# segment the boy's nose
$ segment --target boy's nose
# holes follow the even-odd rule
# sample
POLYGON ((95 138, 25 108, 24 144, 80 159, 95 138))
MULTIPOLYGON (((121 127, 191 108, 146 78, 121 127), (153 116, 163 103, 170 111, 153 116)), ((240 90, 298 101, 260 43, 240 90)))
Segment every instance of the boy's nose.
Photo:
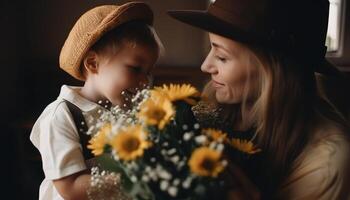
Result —
POLYGON ((150 83, 151 79, 150 79, 149 75, 141 75, 140 79, 139 80, 139 86, 140 88, 144 88, 146 86, 150 85, 150 83))

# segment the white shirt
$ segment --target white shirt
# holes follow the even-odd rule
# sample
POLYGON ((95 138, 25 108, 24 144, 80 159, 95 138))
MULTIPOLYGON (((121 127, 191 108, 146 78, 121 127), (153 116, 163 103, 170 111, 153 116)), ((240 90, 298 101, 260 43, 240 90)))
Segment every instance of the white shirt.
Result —
POLYGON ((45 178, 40 186, 39 195, 39 200, 61 200, 63 199, 56 190, 53 184, 52 180, 59 179, 78 172, 87 169, 83 155, 78 132, 71 114, 64 100, 71 102, 83 111, 85 120, 89 128, 92 117, 96 117, 99 111, 102 107, 97 104, 86 99, 78 94, 79 87, 71 87, 63 85, 60 93, 57 99, 47 106, 34 125, 30 137, 31 141, 40 152, 42 160, 42 165, 45 176, 45 178))

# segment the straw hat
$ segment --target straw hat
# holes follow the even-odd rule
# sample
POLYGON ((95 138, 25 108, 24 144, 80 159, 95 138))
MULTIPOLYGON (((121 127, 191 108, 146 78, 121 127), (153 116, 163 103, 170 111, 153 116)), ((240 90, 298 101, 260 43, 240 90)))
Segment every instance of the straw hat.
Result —
POLYGON ((338 70, 329 63, 325 58, 327 48, 325 44, 328 22, 329 4, 328 0, 320 0, 316 1, 312 0, 297 1, 293 0, 218 0, 210 4, 207 10, 176 10, 168 11, 168 14, 178 20, 188 24, 219 35, 247 44, 264 46, 278 52, 284 52, 289 55, 298 57, 301 60, 309 63, 312 70, 326 74, 338 74, 338 70))
POLYGON ((69 34, 64 44, 59 57, 59 64, 62 69, 77 79, 84 81, 85 79, 82 74, 80 68, 83 57, 92 46, 107 32, 119 26, 124 23, 134 20, 140 20, 150 25, 153 25, 153 12, 147 4, 140 2, 131 2, 119 6, 117 5, 105 5, 93 8, 81 16, 75 24, 69 34))

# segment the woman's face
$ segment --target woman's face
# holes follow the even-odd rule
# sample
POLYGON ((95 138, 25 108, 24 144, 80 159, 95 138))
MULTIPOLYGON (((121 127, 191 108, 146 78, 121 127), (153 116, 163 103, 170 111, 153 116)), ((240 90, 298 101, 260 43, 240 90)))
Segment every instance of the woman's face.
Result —
POLYGON ((211 49, 204 62, 201 67, 202 71, 211 75, 211 85, 214 89, 216 98, 219 103, 237 104, 242 102, 244 98, 245 90, 248 90, 247 99, 253 96, 251 88, 256 85, 256 80, 257 68, 252 62, 252 53, 245 47, 241 44, 232 40, 215 34, 209 33, 209 36, 211 45, 211 49), (250 88, 246 88, 247 85, 250 88))

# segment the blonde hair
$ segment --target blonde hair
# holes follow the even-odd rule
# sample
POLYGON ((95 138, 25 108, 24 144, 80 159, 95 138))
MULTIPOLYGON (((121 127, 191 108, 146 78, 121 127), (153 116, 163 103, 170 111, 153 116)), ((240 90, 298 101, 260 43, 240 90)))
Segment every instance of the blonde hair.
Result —
MULTIPOLYGON (((253 101, 249 102, 251 105, 249 122, 243 122, 255 127, 256 136, 255 141, 264 152, 265 168, 264 174, 274 189, 280 183, 281 179, 287 175, 293 162, 302 151, 314 132, 315 122, 321 118, 333 122, 339 127, 345 129, 346 123, 332 105, 322 99, 318 93, 315 75, 310 66, 286 55, 278 52, 256 47, 242 45, 246 47, 247 53, 251 54, 250 59, 251 66, 246 67, 256 67, 258 71, 257 82, 252 84, 248 77, 243 98, 241 105, 224 105, 216 102, 219 107, 224 107, 223 111, 221 115, 224 121, 229 121, 233 127, 240 120, 245 119, 244 115, 245 107, 250 100, 249 93, 254 92, 253 101)), ((208 83, 204 89, 203 93, 211 101, 216 101, 214 97, 214 91, 208 83)))

